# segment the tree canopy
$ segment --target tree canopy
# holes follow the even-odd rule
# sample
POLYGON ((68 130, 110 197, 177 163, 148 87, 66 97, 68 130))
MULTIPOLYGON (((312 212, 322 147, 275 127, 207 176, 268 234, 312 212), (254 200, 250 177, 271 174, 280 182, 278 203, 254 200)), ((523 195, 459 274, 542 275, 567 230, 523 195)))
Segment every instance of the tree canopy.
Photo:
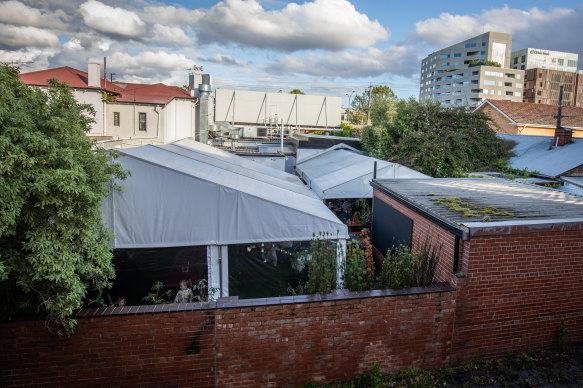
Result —
POLYGON ((89 287, 107 287, 115 275, 111 260, 111 235, 101 222, 100 206, 113 184, 113 178, 123 179, 126 174, 117 163, 109 163, 113 155, 94 147, 94 142, 86 136, 94 112, 90 106, 77 104, 67 86, 52 79, 46 92, 25 85, 18 80, 18 69, 6 66, 0 66, 0 218, 0 293, 2 297, 0 309, 6 314, 23 309, 46 312, 48 323, 57 323, 58 330, 71 331, 76 323, 70 315, 81 306, 89 287))
POLYGON ((305 94, 304 92, 299 89, 294 89, 290 91, 289 94, 303 94, 301 95, 305 94))
MULTIPOLYGON (((379 125, 390 120, 396 103, 399 100, 390 87, 385 85, 372 87, 370 94, 370 120, 375 125, 379 125)), ((351 122, 358 124, 366 124, 366 120, 368 112, 369 91, 365 89, 361 94, 354 97, 351 102, 351 122)))
POLYGON ((364 128, 361 140, 363 148, 371 156, 386 160, 391 160, 410 167, 434 177, 447 177, 460 176, 468 172, 489 169, 495 170, 504 165, 509 155, 502 141, 489 126, 489 118, 481 113, 474 113, 463 107, 445 108, 436 103, 419 104, 415 99, 397 101, 394 117, 389 121, 382 124, 364 128))

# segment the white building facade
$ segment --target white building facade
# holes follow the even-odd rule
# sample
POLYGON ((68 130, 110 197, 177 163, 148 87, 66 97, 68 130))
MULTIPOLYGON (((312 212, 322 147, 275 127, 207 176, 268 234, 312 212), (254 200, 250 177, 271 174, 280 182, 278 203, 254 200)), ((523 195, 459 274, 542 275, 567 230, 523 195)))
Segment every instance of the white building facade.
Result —
POLYGON ((420 101, 428 100, 440 102, 445 105, 466 106, 475 106, 485 99, 498 99, 522 102, 524 70, 510 68, 510 60, 512 35, 495 32, 488 32, 432 53, 422 60, 420 86, 420 101), (499 68, 494 62, 500 65, 499 68))

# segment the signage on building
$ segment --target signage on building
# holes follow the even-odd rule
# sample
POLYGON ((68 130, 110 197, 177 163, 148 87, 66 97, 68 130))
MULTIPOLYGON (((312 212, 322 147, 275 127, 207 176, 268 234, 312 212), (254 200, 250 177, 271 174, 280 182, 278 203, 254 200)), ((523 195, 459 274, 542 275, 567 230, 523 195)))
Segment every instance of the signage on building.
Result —
POLYGON ((530 54, 537 54, 546 55, 550 55, 550 53, 548 52, 546 52, 538 50, 530 50, 530 54))

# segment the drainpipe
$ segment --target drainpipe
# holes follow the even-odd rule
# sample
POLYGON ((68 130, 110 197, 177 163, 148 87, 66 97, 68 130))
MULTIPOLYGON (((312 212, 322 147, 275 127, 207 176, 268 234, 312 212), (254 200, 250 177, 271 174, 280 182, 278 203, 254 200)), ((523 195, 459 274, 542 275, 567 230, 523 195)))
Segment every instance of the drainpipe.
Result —
POLYGON ((222 256, 222 246, 219 245, 218 248, 218 252, 219 272, 219 283, 220 293, 220 297, 223 297, 223 275, 222 256))
POLYGON ((160 113, 158 109, 158 105, 155 105, 154 110, 157 114, 157 128, 156 137, 159 137, 159 131, 160 117, 160 113))

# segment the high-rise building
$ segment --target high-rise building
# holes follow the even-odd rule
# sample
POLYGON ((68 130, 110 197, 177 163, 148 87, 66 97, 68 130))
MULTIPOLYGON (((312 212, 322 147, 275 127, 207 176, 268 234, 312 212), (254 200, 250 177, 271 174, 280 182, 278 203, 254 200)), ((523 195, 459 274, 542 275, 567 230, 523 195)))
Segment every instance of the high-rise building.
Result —
POLYGON ((511 53, 511 68, 525 70, 525 87, 523 101, 525 102, 558 105, 560 87, 563 86, 563 106, 581 106, 583 102, 583 95, 581 88, 583 81, 583 74, 577 72, 578 54, 531 48, 526 48, 511 53))
POLYGON ((540 68, 533 68, 525 71, 525 79, 524 102, 557 105, 559 101, 560 86, 563 86, 563 95, 562 106, 583 106, 583 74, 580 72, 563 71, 540 68))
POLYGON ((439 101, 446 105, 464 105, 475 106, 485 99, 500 99, 520 102, 523 98, 523 88, 524 70, 510 68, 510 60, 512 35, 498 32, 488 32, 432 53, 422 60, 420 86, 420 101, 425 100, 439 101))
POLYGON ((576 72, 578 64, 578 54, 531 48, 525 48, 511 53, 510 68, 517 69, 527 70, 536 68, 570 72, 576 72))

